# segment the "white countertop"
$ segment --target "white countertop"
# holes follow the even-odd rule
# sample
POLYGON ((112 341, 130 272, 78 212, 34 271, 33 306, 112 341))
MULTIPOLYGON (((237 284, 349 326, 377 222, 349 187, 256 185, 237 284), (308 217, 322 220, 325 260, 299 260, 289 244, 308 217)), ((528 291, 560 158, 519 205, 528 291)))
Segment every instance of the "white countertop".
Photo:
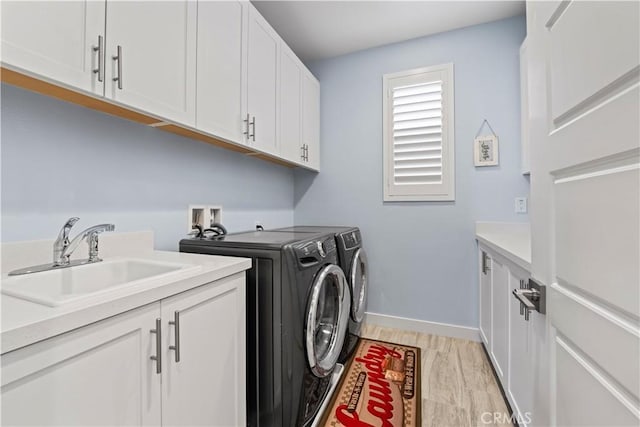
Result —
POLYGON ((476 238, 480 242, 525 270, 531 273, 531 240, 530 225, 526 223, 476 222, 476 238))
MULTIPOLYGON (((36 342, 159 300, 207 283, 251 269, 251 259, 243 258, 158 251, 152 249, 153 238, 151 233, 122 233, 110 238, 111 248, 105 248, 104 260, 111 256, 124 256, 147 260, 195 265, 201 267, 186 272, 177 277, 169 277, 164 280, 147 280, 128 292, 111 293, 84 305, 73 304, 66 306, 50 307, 2 294, 0 303, 1 313, 0 353, 5 353, 36 342)), ((36 249, 28 252, 29 242, 24 242, 2 245, 3 266, 3 279, 7 277, 7 272, 17 266, 22 267, 42 263, 40 259, 25 261, 25 253, 40 255, 37 246, 51 248, 49 241, 32 242, 36 249)))

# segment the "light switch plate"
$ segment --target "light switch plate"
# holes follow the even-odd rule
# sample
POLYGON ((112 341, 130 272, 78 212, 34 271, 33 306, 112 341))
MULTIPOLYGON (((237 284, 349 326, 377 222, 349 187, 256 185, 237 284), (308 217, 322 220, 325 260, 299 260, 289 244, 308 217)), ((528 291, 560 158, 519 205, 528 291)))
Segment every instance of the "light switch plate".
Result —
POLYGON ((525 197, 518 197, 516 198, 515 199, 515 212, 518 213, 527 213, 528 209, 527 202, 527 198, 525 197))

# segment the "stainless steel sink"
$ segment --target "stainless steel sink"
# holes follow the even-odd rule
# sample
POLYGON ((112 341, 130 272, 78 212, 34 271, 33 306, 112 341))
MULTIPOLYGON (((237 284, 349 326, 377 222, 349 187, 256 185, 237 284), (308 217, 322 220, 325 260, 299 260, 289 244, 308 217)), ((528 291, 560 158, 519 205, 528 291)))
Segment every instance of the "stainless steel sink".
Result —
POLYGON ((153 280, 159 280, 200 269, 198 265, 170 263, 155 261, 125 258, 121 258, 67 268, 19 276, 15 276, 3 279, 1 286, 1 293, 52 307, 60 306, 131 287, 153 280))

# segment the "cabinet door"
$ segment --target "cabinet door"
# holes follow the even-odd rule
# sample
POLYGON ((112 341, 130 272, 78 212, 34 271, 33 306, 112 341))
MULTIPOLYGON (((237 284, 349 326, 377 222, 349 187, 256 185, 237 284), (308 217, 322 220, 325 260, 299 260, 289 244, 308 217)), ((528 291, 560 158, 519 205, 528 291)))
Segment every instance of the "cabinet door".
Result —
POLYGON ((313 75, 307 71, 304 76, 303 81, 303 118, 302 122, 303 142, 307 148, 307 162, 308 166, 316 170, 320 170, 320 85, 313 75))
POLYGON ((277 91, 278 73, 279 47, 280 39, 278 35, 254 7, 250 5, 249 10, 248 37, 248 112, 251 118, 252 125, 250 131, 249 144, 266 152, 277 153, 277 131, 278 89, 277 91))
POLYGON ((107 63, 106 96, 127 105, 173 121, 189 125, 195 125, 196 43, 197 13, 197 3, 189 0, 152 2, 144 1, 109 1, 107 3, 107 63))
POLYGON ((510 297, 509 284, 509 271, 506 265, 499 262, 493 257, 492 262, 492 332, 491 352, 495 363, 496 372, 503 385, 506 384, 508 363, 509 329, 509 301, 510 297))
POLYGON ((245 278, 243 273, 183 293, 162 301, 162 314, 166 345, 163 355, 166 361, 166 370, 163 377, 162 390, 163 425, 174 425, 240 426, 246 424, 245 331, 245 278))
POLYGON ((240 1, 198 1, 197 70, 197 111, 196 128, 236 143, 246 143, 246 94, 246 43, 247 3, 240 1))
POLYGON ((491 265, 492 261, 488 254, 484 251, 480 250, 479 254, 480 274, 480 328, 481 336, 489 353, 491 350, 491 343, 492 339, 491 332, 491 328, 492 280, 492 274, 491 265))
POLYGON ((300 162, 304 163, 304 157, 302 149, 302 133, 301 129, 302 119, 302 78, 301 65, 293 52, 285 46, 281 46, 280 85, 280 154, 286 159, 296 162, 300 162))
POLYGON ((159 425, 161 420, 160 375, 156 373, 156 362, 149 359, 156 352, 156 336, 150 332, 160 314, 160 304, 156 303, 126 313, 2 355, 2 425, 54 425, 77 426, 104 425, 159 425))
MULTIPOLYGON (((531 343, 532 336, 530 326, 532 322, 526 321, 520 310, 520 302, 514 297, 510 295, 509 302, 510 311, 509 346, 509 374, 507 392, 515 414, 518 415, 518 424, 527 426, 531 420, 530 413, 533 406, 534 374, 531 343)), ((514 275, 511 271, 510 276, 510 289, 521 288, 520 280, 525 279, 514 275)), ((534 313, 529 314, 533 317, 534 313)))
POLYGON ((51 1, 2 1, 2 61, 5 65, 76 88, 102 95, 104 91, 104 73, 97 74, 92 71, 98 68, 99 52, 104 52, 105 20, 105 1, 84 1, 55 2, 51 1), (101 50, 96 50, 100 39, 102 44, 101 50))

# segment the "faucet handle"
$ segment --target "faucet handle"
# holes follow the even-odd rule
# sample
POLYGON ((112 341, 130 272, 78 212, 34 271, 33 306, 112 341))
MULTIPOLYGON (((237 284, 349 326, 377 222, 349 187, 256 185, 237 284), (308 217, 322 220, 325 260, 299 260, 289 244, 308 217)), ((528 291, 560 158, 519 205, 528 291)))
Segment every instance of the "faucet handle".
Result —
POLYGON ((79 217, 70 217, 65 223, 61 229, 59 233, 58 240, 68 240, 69 233, 72 227, 79 221, 79 217))
POLYGON ((99 234, 106 231, 115 231, 115 225, 111 224, 102 224, 92 228, 92 231, 89 232, 88 237, 89 255, 88 262, 94 262, 103 261, 99 257, 99 246, 98 248, 99 240, 99 234))

